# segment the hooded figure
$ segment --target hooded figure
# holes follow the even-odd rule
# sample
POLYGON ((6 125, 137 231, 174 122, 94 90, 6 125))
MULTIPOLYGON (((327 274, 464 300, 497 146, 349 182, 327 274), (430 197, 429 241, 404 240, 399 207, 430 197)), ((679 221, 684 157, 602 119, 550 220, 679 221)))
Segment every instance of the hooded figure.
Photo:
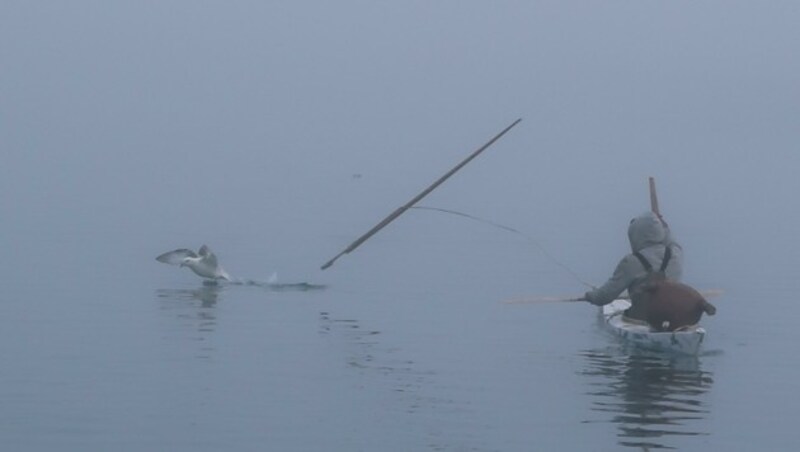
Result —
MULTIPOLYGON (((634 253, 639 253, 655 269, 661 268, 668 246, 671 254, 664 272, 666 278, 672 281, 679 281, 681 277, 683 256, 682 249, 672 238, 670 231, 664 222, 652 212, 647 212, 631 220, 628 230, 628 236, 632 251, 619 262, 611 278, 600 287, 585 293, 585 299, 591 303, 600 306, 610 303, 626 290, 630 293, 637 293, 648 277, 648 272, 644 265, 634 253)), ((633 305, 626 313, 627 317, 642 320, 646 320, 643 307, 637 305, 637 300, 633 300, 633 305)))

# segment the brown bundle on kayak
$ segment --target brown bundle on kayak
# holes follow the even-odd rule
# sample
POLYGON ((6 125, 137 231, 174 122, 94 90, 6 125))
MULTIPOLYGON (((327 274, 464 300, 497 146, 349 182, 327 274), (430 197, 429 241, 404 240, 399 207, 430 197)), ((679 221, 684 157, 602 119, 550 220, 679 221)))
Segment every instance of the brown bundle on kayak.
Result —
POLYGON ((711 315, 716 314, 716 308, 703 297, 697 290, 685 284, 667 279, 665 275, 665 268, 671 256, 671 248, 667 246, 664 259, 661 267, 658 271, 654 271, 648 261, 640 253, 634 253, 648 272, 647 280, 641 284, 639 288, 631 293, 632 309, 626 315, 633 318, 644 320, 653 328, 659 331, 674 331, 689 326, 696 325, 704 313, 711 315))
POLYGON ((696 290, 688 285, 673 281, 663 280, 652 282, 646 285, 640 293, 645 298, 644 303, 647 322, 655 329, 661 331, 674 331, 689 326, 696 325, 700 320, 703 313, 714 315, 717 309, 711 304, 696 290))

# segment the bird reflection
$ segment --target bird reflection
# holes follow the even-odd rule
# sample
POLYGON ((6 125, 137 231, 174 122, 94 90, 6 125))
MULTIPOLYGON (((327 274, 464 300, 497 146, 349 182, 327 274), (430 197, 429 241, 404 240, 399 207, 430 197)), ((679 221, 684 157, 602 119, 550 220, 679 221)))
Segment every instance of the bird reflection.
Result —
POLYGON ((590 385, 593 389, 588 394, 593 397, 592 411, 612 415, 610 422, 619 426, 618 441, 621 446, 647 450, 676 448, 669 445, 670 437, 707 435, 701 428, 702 420, 709 414, 705 402, 705 396, 713 384, 713 374, 702 370, 700 360, 696 357, 667 356, 638 351, 628 353, 612 354, 602 351, 587 351, 582 353, 586 360, 586 367, 582 374, 592 378, 590 385))
POLYGON ((222 286, 216 285, 204 285, 195 289, 161 289, 157 290, 158 297, 164 299, 168 299, 188 301, 196 300, 201 302, 201 307, 206 308, 212 307, 217 303, 222 286))
POLYGON ((190 289, 157 289, 157 296, 162 302, 162 310, 177 312, 177 317, 189 321, 200 333, 214 332, 216 325, 216 318, 215 307, 225 286, 220 285, 205 285, 190 289))

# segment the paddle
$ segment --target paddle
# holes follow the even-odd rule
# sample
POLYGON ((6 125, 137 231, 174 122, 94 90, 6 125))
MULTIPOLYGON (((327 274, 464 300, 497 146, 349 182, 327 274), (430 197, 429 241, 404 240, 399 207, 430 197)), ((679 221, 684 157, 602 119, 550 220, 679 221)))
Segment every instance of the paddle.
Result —
MULTIPOLYGON (((566 302, 587 301, 583 296, 573 297, 551 297, 545 296, 543 297, 522 297, 510 299, 502 302, 506 304, 534 304, 560 302, 566 302)), ((708 289, 697 291, 706 298, 711 298, 723 295, 724 291, 721 289, 708 289)), ((629 300, 630 298, 628 294, 617 296, 617 299, 624 299, 629 300)))
POLYGON ((523 297, 506 300, 502 303, 509 304, 534 304, 545 303, 568 302, 587 301, 583 296, 575 297, 546 297, 523 297))
POLYGON ((348 254, 357 248, 372 236, 397 218, 426 196, 491 145, 522 120, 520 117, 486 143, 420 193, 404 205, 397 209, 377 224, 371 229, 353 242, 346 248, 322 266, 321 269, 324 270, 332 266, 335 261, 344 254, 348 254))

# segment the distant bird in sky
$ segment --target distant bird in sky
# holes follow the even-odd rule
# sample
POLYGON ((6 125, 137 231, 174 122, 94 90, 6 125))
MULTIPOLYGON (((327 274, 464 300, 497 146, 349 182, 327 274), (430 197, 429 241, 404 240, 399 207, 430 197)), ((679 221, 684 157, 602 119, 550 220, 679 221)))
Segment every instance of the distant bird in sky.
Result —
POLYGON ((189 268, 196 274, 201 277, 212 281, 216 281, 220 279, 227 281, 232 281, 227 272, 219 265, 215 255, 208 246, 203 245, 197 253, 188 249, 178 249, 159 255, 156 260, 163 263, 189 268))

